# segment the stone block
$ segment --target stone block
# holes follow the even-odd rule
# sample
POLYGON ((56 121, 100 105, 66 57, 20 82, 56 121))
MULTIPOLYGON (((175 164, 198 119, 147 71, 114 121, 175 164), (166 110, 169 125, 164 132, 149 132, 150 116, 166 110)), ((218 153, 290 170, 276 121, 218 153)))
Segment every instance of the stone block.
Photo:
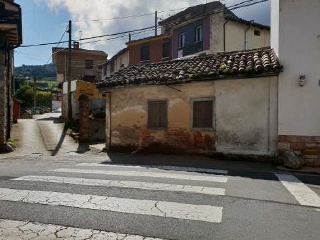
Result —
POLYGON ((290 143, 286 142, 279 142, 278 145, 278 149, 281 150, 290 150, 290 143))

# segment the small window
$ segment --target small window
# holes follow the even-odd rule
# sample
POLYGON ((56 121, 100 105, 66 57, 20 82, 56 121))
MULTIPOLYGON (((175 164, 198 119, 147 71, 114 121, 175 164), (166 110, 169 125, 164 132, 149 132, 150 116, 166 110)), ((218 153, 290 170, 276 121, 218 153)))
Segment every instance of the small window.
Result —
POLYGON ((141 49, 141 55, 140 60, 143 61, 149 61, 149 46, 142 46, 141 49))
POLYGON ((181 33, 178 38, 179 38, 179 46, 178 44, 179 48, 181 48, 185 46, 185 33, 181 33))
POLYGON ((167 101, 148 101, 148 128, 166 128, 167 126, 167 101))
POLYGON ((170 42, 164 42, 163 45, 163 56, 161 57, 165 58, 169 58, 170 56, 170 42))
POLYGON ((85 68, 88 69, 93 69, 93 60, 85 60, 85 68))
POLYGON ((256 36, 260 36, 261 34, 262 33, 258 30, 254 30, 254 35, 256 36))
POLYGON ((203 40, 203 31, 202 26, 198 26, 197 28, 196 26, 195 33, 195 42, 199 42, 203 40))
POLYGON ((211 99, 206 99, 204 100, 194 100, 193 103, 193 108, 192 115, 193 113, 192 120, 192 128, 201 128, 212 129, 213 127, 213 100, 211 99))

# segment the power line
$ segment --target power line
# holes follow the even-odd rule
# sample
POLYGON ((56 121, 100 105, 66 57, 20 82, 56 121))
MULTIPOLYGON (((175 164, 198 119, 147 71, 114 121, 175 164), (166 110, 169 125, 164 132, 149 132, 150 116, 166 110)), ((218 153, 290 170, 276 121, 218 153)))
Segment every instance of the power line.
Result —
MULTIPOLYGON (((59 41, 55 47, 57 48, 61 42, 67 32, 68 28, 68 26, 67 26, 64 32, 63 33, 63 34, 59 41)), ((48 64, 51 58, 54 53, 51 53, 51 54, 46 63, 47 64, 48 64)), ((59 52, 58 50, 57 52, 59 52)))
MULTIPOLYGON (((93 39, 101 38, 105 37, 121 35, 135 32, 145 30, 154 28, 154 26, 150 26, 152 27, 149 27, 138 29, 121 32, 111 34, 107 34, 96 36, 84 38, 77 39, 76 41, 90 40, 93 39)), ((58 42, 52 42, 36 44, 24 45, 19 46, 24 48, 28 47, 36 47, 41 46, 54 45, 60 43, 66 43, 69 41, 62 41, 58 42)))
MULTIPOLYGON (((127 31, 110 34, 107 34, 96 36, 84 38, 81 38, 75 41, 77 41, 90 40, 99 38, 108 37, 126 34, 130 33, 134 33, 138 31, 140 31, 154 29, 155 26, 150 26, 152 27, 149 27, 138 29, 127 31)), ((246 0, 228 7, 229 10, 234 10, 246 7, 269 1, 270 0, 246 0)), ((61 41, 57 42, 50 42, 37 44, 23 45, 19 46, 24 48, 31 47, 35 47, 51 45, 59 44, 63 43, 67 43, 69 41, 61 41)), ((225 11, 224 7, 223 9, 219 9, 213 12, 212 14, 216 14, 225 11)), ((180 10, 178 9, 174 9, 172 10, 168 10, 171 11, 180 10)), ((131 16, 125 16, 128 17, 133 17, 131 16)), ((164 11, 159 11, 162 12, 164 11)), ((94 20, 97 21, 99 20, 94 20)))

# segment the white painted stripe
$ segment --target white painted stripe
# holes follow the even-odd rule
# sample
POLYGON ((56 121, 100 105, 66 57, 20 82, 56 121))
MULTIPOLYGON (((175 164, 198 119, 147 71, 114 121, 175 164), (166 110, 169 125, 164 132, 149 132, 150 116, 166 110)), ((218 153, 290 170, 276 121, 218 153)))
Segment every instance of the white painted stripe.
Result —
POLYGON ((56 192, 40 191, 20 190, 4 188, 0 188, 0 200, 19 202, 23 202, 40 204, 81 208, 88 209, 101 210, 124 213, 131 214, 137 214, 173 218, 191 220, 220 223, 222 219, 222 207, 218 207, 206 205, 196 205, 162 201, 146 200, 142 200, 92 195, 86 195, 66 193, 56 192))
POLYGON ((97 179, 75 178, 64 177, 50 176, 25 176, 18 178, 12 180, 27 181, 38 181, 42 182, 63 183, 72 184, 76 185, 99 186, 114 187, 131 188, 151 190, 170 191, 181 192, 196 193, 212 195, 225 195, 225 190, 221 188, 204 187, 200 186, 181 185, 177 185, 161 183, 144 182, 132 181, 105 180, 97 179))
POLYGON ((72 169, 65 168, 61 169, 52 170, 50 171, 58 172, 71 173, 92 174, 107 175, 120 176, 141 177, 161 178, 180 179, 184 180, 201 181, 219 182, 226 183, 227 181, 227 177, 223 176, 215 176, 203 174, 180 174, 161 172, 157 172, 129 171, 122 171, 102 170, 80 169, 72 169))
POLYGON ((143 169, 153 169, 155 168, 165 170, 181 171, 200 172, 205 173, 224 174, 228 174, 228 170, 211 169, 203 168, 184 167, 174 166, 151 165, 136 166, 123 164, 108 164, 90 163, 81 163, 76 166, 93 167, 97 167, 102 168, 106 167, 123 168, 143 169))
POLYGON ((38 239, 95 239, 105 239, 116 240, 121 239, 126 240, 162 240, 159 238, 144 237, 142 236, 125 234, 110 232, 88 229, 83 229, 63 226, 61 225, 45 224, 33 222, 8 220, 4 219, 0 219, 0 229, 1 239, 21 239, 25 240, 38 239))
POLYGON ((320 207, 320 200, 319 196, 306 185, 300 181, 295 177, 293 175, 279 174, 275 174, 281 182, 286 188, 295 198, 301 205, 317 207, 320 207))

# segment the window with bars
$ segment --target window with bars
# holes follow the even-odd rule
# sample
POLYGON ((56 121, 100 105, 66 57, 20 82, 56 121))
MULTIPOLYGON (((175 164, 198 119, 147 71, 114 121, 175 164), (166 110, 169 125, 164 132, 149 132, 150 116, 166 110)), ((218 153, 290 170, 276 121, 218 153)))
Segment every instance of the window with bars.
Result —
POLYGON ((214 127, 214 121, 213 114, 214 114, 213 110, 214 104, 214 100, 212 99, 201 99, 197 100, 193 100, 192 105, 193 103, 192 109, 192 128, 196 128, 211 129, 214 127))
POLYGON ((167 101, 163 100, 159 101, 148 101, 148 128, 153 129, 162 128, 166 128, 167 126, 167 101))

